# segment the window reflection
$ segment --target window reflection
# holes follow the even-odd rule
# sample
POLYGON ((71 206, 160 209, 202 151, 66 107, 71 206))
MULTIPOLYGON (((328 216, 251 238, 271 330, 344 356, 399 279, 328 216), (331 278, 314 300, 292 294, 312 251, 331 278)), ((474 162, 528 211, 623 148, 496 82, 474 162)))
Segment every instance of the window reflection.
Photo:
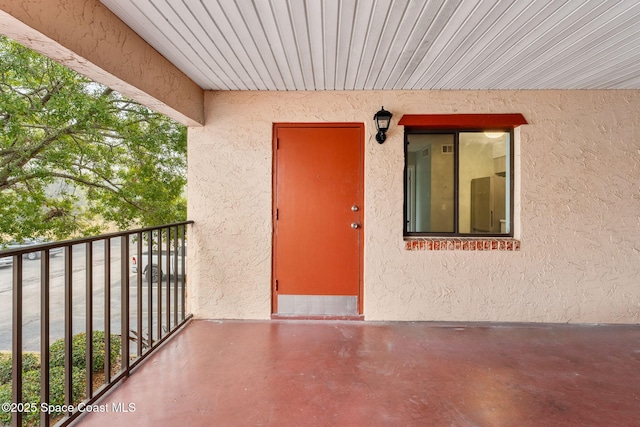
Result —
POLYGON ((509 234, 510 214, 510 173, 509 169, 510 149, 510 132, 454 132, 433 134, 407 134, 407 142, 405 212, 406 229, 408 233, 419 232, 473 234, 509 234), (457 190, 455 177, 458 173, 457 190))
POLYGON ((417 134, 408 136, 407 161, 407 196, 407 230, 411 232, 454 232, 454 146, 455 134, 417 134))

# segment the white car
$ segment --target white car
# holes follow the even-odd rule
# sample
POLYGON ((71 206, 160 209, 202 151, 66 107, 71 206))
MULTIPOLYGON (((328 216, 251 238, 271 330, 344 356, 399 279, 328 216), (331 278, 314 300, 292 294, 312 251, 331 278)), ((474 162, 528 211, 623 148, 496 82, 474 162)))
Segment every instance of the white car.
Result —
POLYGON ((13 263, 13 257, 0 257, 0 267, 7 267, 12 265, 13 263))
MULTIPOLYGON (((162 251, 162 258, 158 264, 158 250, 153 250, 150 258, 149 252, 143 252, 140 260, 137 259, 137 255, 133 255, 131 261, 131 269, 132 273, 137 273, 139 267, 147 280, 148 280, 150 275, 152 283, 156 283, 164 278, 166 273, 167 255, 167 251, 162 251), (151 267, 149 267, 149 260, 151 257, 151 267)), ((186 246, 184 254, 181 246, 179 245, 177 255, 177 276, 183 276, 182 266, 183 262, 183 256, 186 257, 186 246)), ((174 276, 174 252, 172 248, 169 254, 170 258, 170 269, 169 274, 174 276)))
MULTIPOLYGON (((2 250, 20 249, 31 246, 48 243, 50 243, 46 241, 41 239, 25 239, 22 243, 16 242, 11 242, 1 249, 4 249, 2 250)), ((23 258, 31 260, 39 259, 41 255, 40 251, 36 250, 36 251, 23 254, 23 258)), ((64 249, 60 247, 56 248, 50 249, 49 256, 54 256, 62 253, 64 249)))

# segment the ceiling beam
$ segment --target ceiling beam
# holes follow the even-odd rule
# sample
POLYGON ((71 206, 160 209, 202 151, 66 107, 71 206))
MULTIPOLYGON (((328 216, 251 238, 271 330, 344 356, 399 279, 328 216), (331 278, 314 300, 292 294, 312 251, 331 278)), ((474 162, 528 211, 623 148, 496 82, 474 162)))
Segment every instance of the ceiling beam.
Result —
POLYGON ((203 90, 195 83, 154 49, 100 2, 95 0, 0 0, 0 32, 26 46, 72 69, 188 126, 199 126, 204 123, 203 90))

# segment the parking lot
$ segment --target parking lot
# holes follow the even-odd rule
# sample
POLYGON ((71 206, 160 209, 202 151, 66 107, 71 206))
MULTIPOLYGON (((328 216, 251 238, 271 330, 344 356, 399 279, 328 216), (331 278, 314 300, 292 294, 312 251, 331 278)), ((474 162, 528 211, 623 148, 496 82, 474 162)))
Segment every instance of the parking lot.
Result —
MULTIPOLYGON (((41 264, 40 260, 30 260, 25 257, 23 263, 23 351, 40 351, 40 286, 41 264)), ((73 281, 72 302, 73 334, 86 331, 86 262, 85 245, 74 245, 72 252, 72 277, 73 281)), ((65 264, 64 253, 51 257, 50 266, 50 341, 64 337, 64 275, 65 264)), ((105 258, 104 243, 98 240, 93 246, 93 330, 104 330, 105 286, 105 258)), ((0 268, 0 351, 11 351, 12 333, 12 286, 13 266, 0 268)), ((121 286, 120 239, 112 239, 111 248, 111 281, 110 290, 111 320, 110 325, 112 333, 119 334, 121 329, 121 286)), ((130 321, 131 329, 137 329, 137 275, 129 276, 130 286, 130 321)), ((147 289, 145 284, 141 296, 143 303, 143 319, 147 312, 147 289)), ((143 330, 146 332, 147 321, 143 320, 143 330)), ((156 300, 152 309, 156 313, 156 300)))

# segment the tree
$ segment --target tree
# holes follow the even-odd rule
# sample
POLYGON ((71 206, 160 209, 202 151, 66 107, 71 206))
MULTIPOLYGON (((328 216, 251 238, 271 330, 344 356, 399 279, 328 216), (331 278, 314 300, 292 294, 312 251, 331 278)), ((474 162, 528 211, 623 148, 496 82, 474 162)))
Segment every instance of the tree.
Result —
POLYGON ((66 68, 0 35, 0 241, 38 236, 59 239, 96 233, 104 229, 105 224, 114 224, 121 229, 173 222, 186 219, 186 201, 184 195, 186 180, 186 130, 184 126, 66 68))

